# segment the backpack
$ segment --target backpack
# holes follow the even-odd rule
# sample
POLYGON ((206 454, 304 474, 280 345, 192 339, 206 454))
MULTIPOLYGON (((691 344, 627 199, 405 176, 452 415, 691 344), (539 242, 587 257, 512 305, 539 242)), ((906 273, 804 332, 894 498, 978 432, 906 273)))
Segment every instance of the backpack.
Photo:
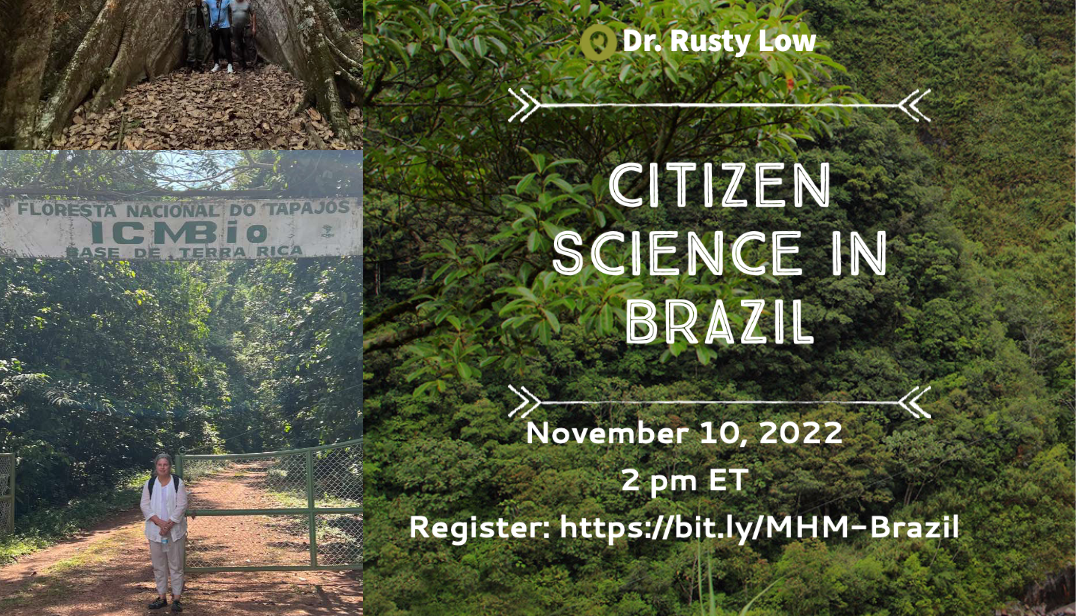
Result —
MULTIPOLYGON (((152 475, 147 483, 147 487, 150 498, 153 492, 154 486, 157 482, 156 479, 156 475, 152 475)), ((171 482, 175 490, 178 494, 179 480, 174 474, 171 477, 171 482)))
POLYGON ((222 0, 216 0, 216 8, 218 12, 215 20, 210 29, 214 30, 218 30, 221 28, 220 23, 222 20, 222 15, 221 11, 222 7, 222 0))

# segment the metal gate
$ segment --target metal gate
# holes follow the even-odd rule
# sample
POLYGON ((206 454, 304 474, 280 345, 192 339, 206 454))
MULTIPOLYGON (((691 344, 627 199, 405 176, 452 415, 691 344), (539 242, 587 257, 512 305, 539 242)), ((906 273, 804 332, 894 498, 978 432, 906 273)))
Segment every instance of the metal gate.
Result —
POLYGON ((10 534, 14 532, 15 488, 15 469, 16 461, 14 453, 0 453, 0 535, 10 534))
POLYGON ((187 513, 189 519, 185 570, 192 572, 257 571, 363 570, 362 439, 332 445, 295 450, 249 454, 203 455, 179 454, 175 470, 188 486, 189 499, 187 513))

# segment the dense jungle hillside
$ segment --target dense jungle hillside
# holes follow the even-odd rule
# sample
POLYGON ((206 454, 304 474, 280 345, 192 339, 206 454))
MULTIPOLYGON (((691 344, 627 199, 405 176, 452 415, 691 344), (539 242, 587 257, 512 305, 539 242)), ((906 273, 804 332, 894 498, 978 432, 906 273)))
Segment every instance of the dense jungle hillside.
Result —
MULTIPOLYGON (((369 80, 366 280, 367 580, 370 610, 379 614, 469 614, 698 614, 735 614, 754 599, 750 615, 986 615, 1004 605, 1059 605, 1044 589, 1072 588, 1074 391, 1073 6, 1058 0, 892 0, 808 0, 780 6, 780 14, 800 14, 845 71, 807 63, 788 68, 788 92, 836 82, 871 102, 897 102, 916 89, 932 91, 919 106, 933 121, 916 123, 897 111, 814 117, 782 116, 783 133, 748 115, 722 114, 712 123, 679 112, 627 115, 539 112, 517 128, 503 122, 515 109, 506 89, 524 84, 547 100, 705 100, 719 82, 745 97, 785 96, 785 75, 754 92, 743 84, 765 83, 749 65, 646 65, 638 58, 590 66, 574 58, 579 33, 595 19, 714 27, 715 3, 613 3, 589 14, 540 2, 546 10, 461 8, 452 21, 432 3, 403 18, 398 1, 367 1, 365 73, 369 80), (741 420, 797 418, 841 421, 849 435, 838 450, 784 446, 736 450, 689 446, 541 446, 525 443, 524 423, 505 418, 519 402, 509 385, 521 385, 546 400, 898 399, 914 385, 930 385, 929 423, 883 408, 826 407, 815 411, 737 410, 741 420), (864 539, 681 542, 477 541, 461 546, 408 539, 409 515, 459 520, 498 515, 525 522, 584 516, 636 521, 676 513, 714 516, 819 515, 923 520, 958 513, 963 531, 959 539, 864 539), (790 281, 644 279, 631 288, 546 276, 554 231, 574 227, 586 233, 601 230, 807 230, 800 244, 805 276, 790 281), (610 161, 799 161, 811 169, 831 163, 834 207, 797 209, 639 208, 616 218, 595 187, 607 179, 610 161), (616 313, 631 292, 652 298, 802 298, 814 343, 810 346, 626 347, 616 313), (750 467, 754 479, 742 493, 648 494, 622 492, 620 469, 695 474, 717 467, 750 467), (828 277, 829 233, 888 231, 891 269, 885 277, 828 277), (493 111, 464 103, 503 100, 493 111), (485 44, 464 45, 478 33, 485 44)), ((704 408, 542 407, 532 419, 568 428, 648 423, 677 427, 713 419, 704 408)), ((773 5, 764 4, 735 18, 762 20, 773 5)), ((695 183, 687 201, 702 201, 695 183)))

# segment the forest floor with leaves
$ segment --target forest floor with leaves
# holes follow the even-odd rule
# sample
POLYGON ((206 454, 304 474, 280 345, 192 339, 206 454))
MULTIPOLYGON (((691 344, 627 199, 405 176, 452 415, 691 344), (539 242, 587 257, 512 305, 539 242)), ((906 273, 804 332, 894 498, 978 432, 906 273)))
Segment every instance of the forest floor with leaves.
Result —
MULTIPOLYGON (((303 84, 278 66, 263 64, 249 70, 228 74, 223 69, 215 73, 181 70, 133 86, 103 112, 91 113, 80 107, 74 114, 72 122, 51 145, 59 149, 124 149, 145 150, 168 149, 350 149, 362 147, 336 139, 326 120, 314 108, 302 106, 303 84)), ((350 114, 352 124, 359 127, 361 115, 356 107, 350 114)))
MULTIPOLYGON (((141 512, 136 508, 116 515, 72 539, 24 557, 0 569, 0 612, 7 616, 81 616, 112 615, 131 616, 152 613, 146 607, 156 594, 141 512)), ((313 572, 277 572, 188 574, 183 595, 184 614, 245 616, 264 615, 293 616, 362 615, 362 573, 317 571, 313 572)), ((300 565, 309 554, 306 542, 281 520, 262 516, 208 517, 188 519, 188 560, 192 559, 193 544, 216 547, 215 553, 240 566, 264 561, 268 554, 300 565)), ((192 506, 215 508, 239 502, 245 507, 271 506, 273 498, 254 480, 228 477, 199 480, 191 491, 192 506)))

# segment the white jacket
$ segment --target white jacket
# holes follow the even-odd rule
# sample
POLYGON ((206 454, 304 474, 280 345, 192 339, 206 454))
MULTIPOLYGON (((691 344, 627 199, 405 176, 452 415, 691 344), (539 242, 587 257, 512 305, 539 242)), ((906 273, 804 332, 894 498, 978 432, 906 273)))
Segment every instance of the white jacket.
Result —
POLYGON ((151 498, 148 488, 149 481, 143 483, 143 488, 140 506, 145 521, 145 536, 150 541, 161 542, 162 538, 159 527, 149 519, 155 515, 162 520, 170 520, 175 523, 169 535, 170 540, 176 542, 187 534, 187 524, 185 516, 188 500, 185 484, 179 478, 174 476, 167 485, 160 485, 160 478, 154 475, 152 481, 156 482, 151 498), (172 485, 172 481, 177 481, 178 488, 172 485))

